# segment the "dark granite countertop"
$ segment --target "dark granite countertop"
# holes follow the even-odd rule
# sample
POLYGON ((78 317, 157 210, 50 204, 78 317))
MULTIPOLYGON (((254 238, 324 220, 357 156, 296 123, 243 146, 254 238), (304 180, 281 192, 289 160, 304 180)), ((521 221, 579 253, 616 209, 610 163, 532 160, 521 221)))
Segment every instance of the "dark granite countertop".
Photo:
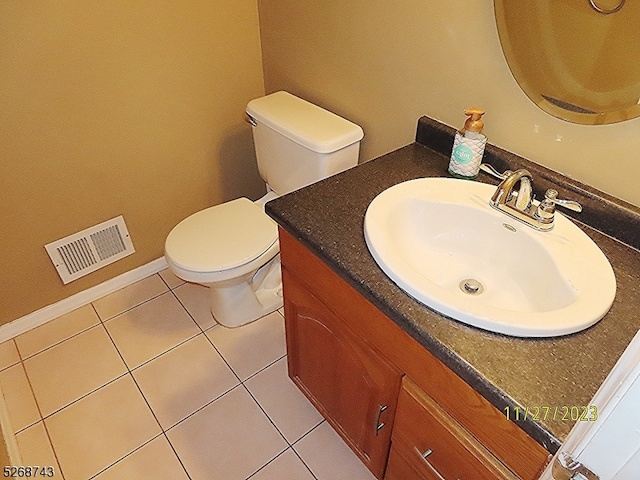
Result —
MULTIPOLYGON (((640 209, 580 184, 525 159, 488 145, 484 158, 500 171, 527 167, 533 174, 536 196, 553 185, 560 193, 560 197, 578 200, 585 207, 578 224, 601 248, 612 264, 617 279, 617 295, 610 311, 600 322, 584 331, 562 337, 535 339, 516 338, 492 333, 466 325, 437 313, 407 295, 386 276, 371 257, 365 242, 363 228, 364 214, 370 202, 382 191, 397 183, 420 177, 447 176, 448 157, 453 140, 454 130, 424 116, 419 122, 416 142, 345 172, 269 202, 266 207, 267 213, 389 317, 500 410, 506 407, 580 406, 587 405, 640 326, 637 308, 640 303, 640 209)), ((518 424, 549 451, 555 453, 575 422, 545 420, 533 421, 530 417, 518 424)), ((482 172, 477 180, 489 183, 498 183, 482 172)))

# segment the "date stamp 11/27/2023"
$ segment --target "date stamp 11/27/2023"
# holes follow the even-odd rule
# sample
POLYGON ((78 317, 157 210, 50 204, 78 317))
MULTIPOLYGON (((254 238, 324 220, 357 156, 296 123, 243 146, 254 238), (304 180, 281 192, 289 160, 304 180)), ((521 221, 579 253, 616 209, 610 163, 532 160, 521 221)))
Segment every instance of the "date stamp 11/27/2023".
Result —
POLYGON ((535 406, 522 407, 518 406, 512 407, 508 406, 503 409, 507 420, 518 421, 525 421, 528 419, 535 421, 544 421, 551 420, 555 421, 572 422, 580 421, 587 422, 595 422, 598 418, 598 408, 596 405, 568 406, 535 406))

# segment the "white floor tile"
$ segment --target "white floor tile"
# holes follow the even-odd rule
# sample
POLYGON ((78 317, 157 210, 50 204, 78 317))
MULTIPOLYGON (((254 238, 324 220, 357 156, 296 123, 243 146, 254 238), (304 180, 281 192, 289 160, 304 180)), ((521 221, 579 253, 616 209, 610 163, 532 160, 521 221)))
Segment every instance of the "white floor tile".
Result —
POLYGON ((174 289, 174 293, 185 307, 189 313, 203 330, 209 329, 217 324, 210 310, 210 289, 205 286, 190 283, 186 283, 174 289))
POLYGON ((285 355, 286 351, 286 346, 284 330, 284 319, 277 311, 244 326, 233 328, 218 326, 205 332, 237 375, 244 380, 285 355))
POLYGON ((86 480, 133 451, 161 433, 159 426, 131 377, 126 375, 51 416, 45 422, 57 457, 66 480, 86 480))
POLYGON ((6 369, 0 372, 0 383, 4 397, 12 428, 16 432, 39 421, 41 417, 24 369, 22 364, 17 364, 6 369))
POLYGON ((373 475, 343 441, 328 423, 324 422, 299 441, 293 447, 318 480, 376 480, 373 475))
POLYGON ((139 386, 161 425, 166 430, 192 413, 239 384, 239 381, 205 336, 201 334, 196 337, 167 352, 135 370, 133 374, 139 386))
POLYGON ((185 420, 167 432, 168 438, 182 461, 188 473, 193 480, 209 480, 213 479, 236 480, 244 480, 288 447, 285 441, 244 388, 241 385, 185 420))
POLYGON ((322 421, 323 417, 319 413, 289 378, 287 374, 287 360, 283 358, 246 381, 246 386, 289 443, 293 443, 299 439, 322 421))
POLYGON ((181 279, 174 274, 167 268, 167 269, 160 271, 159 274, 160 276, 168 286, 171 289, 173 289, 180 285, 185 284, 185 281, 181 279))
POLYGON ((125 365, 101 323, 86 331, 52 347, 24 361, 26 371, 42 414, 45 417, 127 372, 125 365))
POLYGON ((158 275, 153 275, 112 293, 93 302, 93 305, 102 321, 107 320, 167 291, 168 287, 158 275))
POLYGON ((157 297, 122 314, 105 322, 105 326, 129 368, 133 369, 145 362, 165 352, 171 348, 202 332, 177 300, 172 293, 168 292, 157 297))
POLYGON ((70 312, 20 335, 15 339, 18 348, 23 359, 27 358, 47 348, 71 337, 96 325, 100 324, 100 320, 92 306, 89 304, 70 312))
POLYGON ((9 340, 0 344, 0 371, 8 367, 16 364, 20 362, 20 358, 14 340, 9 340))
POLYGON ((136 480, 140 479, 167 480, 189 480, 187 475, 164 435, 161 435, 132 453, 104 471, 94 478, 97 480, 136 480))
POLYGON ((268 464, 254 475, 250 477, 250 480, 315 480, 309 470, 292 449, 289 449, 268 464))
POLYGON ((37 474, 31 476, 37 478, 45 478, 62 479, 63 477, 56 459, 49 439, 42 421, 20 432, 15 436, 17 441, 23 466, 39 466, 37 474))

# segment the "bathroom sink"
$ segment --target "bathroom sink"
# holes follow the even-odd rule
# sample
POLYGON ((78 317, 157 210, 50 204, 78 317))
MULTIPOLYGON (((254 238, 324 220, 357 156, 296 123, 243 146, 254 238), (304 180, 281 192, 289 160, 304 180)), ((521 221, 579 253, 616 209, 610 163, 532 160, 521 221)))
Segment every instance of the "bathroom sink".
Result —
POLYGON ((545 337, 565 335, 579 331, 596 323, 607 313, 615 297, 616 283, 611 265, 597 245, 579 228, 567 218, 557 213, 554 228, 547 232, 540 232, 492 208, 488 202, 496 187, 478 182, 446 178, 420 178, 395 185, 379 194, 370 204, 365 216, 364 229, 367 245, 377 264, 400 288, 420 302, 448 317, 479 328, 507 335, 523 337, 545 337))

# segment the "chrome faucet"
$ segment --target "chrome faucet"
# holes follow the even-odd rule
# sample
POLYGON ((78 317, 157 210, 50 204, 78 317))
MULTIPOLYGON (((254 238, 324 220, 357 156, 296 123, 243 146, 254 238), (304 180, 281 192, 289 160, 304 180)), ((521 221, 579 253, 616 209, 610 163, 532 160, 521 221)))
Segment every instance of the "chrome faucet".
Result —
POLYGON ((545 199, 540 202, 534 199, 532 188, 532 175, 527 169, 520 169, 514 172, 508 170, 502 174, 498 173, 490 164, 482 164, 480 169, 502 180, 490 200, 490 206, 540 231, 549 231, 554 227, 555 207, 558 205, 580 213, 583 209, 577 201, 563 200, 557 198, 558 192, 553 189, 546 190, 545 199))
POLYGON ((531 206, 533 196, 531 184, 532 182, 532 177, 529 171, 525 169, 521 169, 514 172, 508 171, 503 174, 503 180, 498 186, 491 199, 492 205, 512 205, 519 211, 527 211, 531 206), (520 182, 519 188, 516 192, 515 187, 520 182))

